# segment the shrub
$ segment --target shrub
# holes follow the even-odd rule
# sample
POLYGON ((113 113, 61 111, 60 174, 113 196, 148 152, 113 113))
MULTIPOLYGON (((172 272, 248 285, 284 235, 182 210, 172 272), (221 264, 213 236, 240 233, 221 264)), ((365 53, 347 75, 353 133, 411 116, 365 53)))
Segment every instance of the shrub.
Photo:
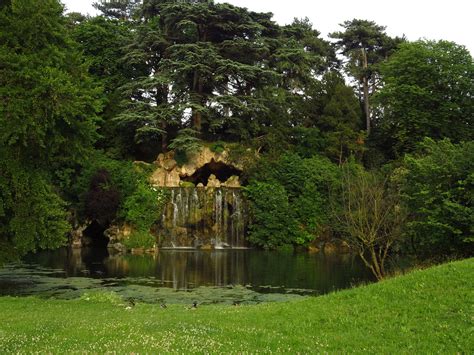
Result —
POLYGON ((168 195, 162 190, 151 187, 148 182, 149 166, 137 166, 130 162, 118 161, 110 159, 98 154, 87 165, 75 186, 75 192, 81 196, 78 206, 82 216, 94 219, 106 224, 114 221, 128 221, 135 229, 148 231, 161 213, 168 195))
POLYGON ((218 141, 211 144, 210 149, 212 152, 217 153, 219 154, 224 152, 225 150, 225 143, 221 141, 218 141))
POLYGON ((123 218, 134 226, 138 230, 148 230, 151 226, 159 217, 161 213, 159 208, 160 202, 159 190, 152 188, 147 184, 141 181, 132 195, 128 197, 124 203, 123 214, 123 218))
POLYGON ((283 186, 275 182, 271 183, 265 182, 253 182, 245 189, 245 193, 249 201, 250 205, 251 221, 249 225, 249 241, 255 245, 269 249, 274 249, 282 245, 295 243, 295 234, 298 229, 295 219, 291 217, 290 208, 287 194, 283 186))
POLYGON ((189 128, 184 129, 180 130, 176 138, 174 138, 168 148, 175 150, 175 159, 178 165, 181 166, 185 164, 188 160, 188 154, 190 153, 199 151, 201 148, 201 141, 198 137, 200 133, 199 132, 189 128))
POLYGON ((156 240, 154 236, 147 231, 139 230, 132 232, 128 239, 124 239, 123 243, 127 249, 142 248, 149 249, 154 247, 156 242, 156 240))

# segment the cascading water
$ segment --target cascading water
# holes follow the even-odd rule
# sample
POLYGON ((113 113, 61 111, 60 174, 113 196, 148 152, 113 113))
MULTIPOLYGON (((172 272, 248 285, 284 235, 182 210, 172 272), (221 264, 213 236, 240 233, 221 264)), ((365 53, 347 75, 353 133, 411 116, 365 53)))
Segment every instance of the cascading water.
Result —
POLYGON ((181 188, 170 188, 170 200, 164 210, 161 220, 161 224, 156 231, 159 236, 159 245, 163 248, 206 248, 210 247, 217 248, 241 248, 245 247, 245 234, 246 216, 245 205, 240 188, 181 188))

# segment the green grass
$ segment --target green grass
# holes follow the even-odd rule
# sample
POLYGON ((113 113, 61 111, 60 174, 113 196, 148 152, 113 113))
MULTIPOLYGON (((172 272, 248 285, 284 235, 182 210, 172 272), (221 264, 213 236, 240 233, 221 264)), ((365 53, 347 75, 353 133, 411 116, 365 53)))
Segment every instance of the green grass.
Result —
POLYGON ((283 352, 294 353, 298 352, 423 353, 474 353, 474 258, 415 272, 375 284, 319 297, 281 303, 270 303, 253 306, 202 306, 190 311, 181 305, 171 305, 165 310, 156 305, 139 303, 130 310, 126 310, 121 299, 115 294, 91 294, 76 300, 43 300, 35 298, 0 298, 0 347, 2 353, 33 352, 87 352, 100 353, 111 351, 119 353, 208 352, 283 352))

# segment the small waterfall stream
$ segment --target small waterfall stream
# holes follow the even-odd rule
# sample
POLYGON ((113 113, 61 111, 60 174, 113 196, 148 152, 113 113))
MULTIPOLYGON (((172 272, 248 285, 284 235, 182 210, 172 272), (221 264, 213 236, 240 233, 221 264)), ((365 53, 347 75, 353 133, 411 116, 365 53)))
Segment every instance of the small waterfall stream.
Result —
POLYGON ((170 188, 171 192, 169 202, 165 208, 161 219, 161 223, 157 230, 159 238, 159 246, 163 248, 225 248, 229 247, 236 248, 246 247, 245 238, 246 214, 244 201, 241 190, 237 188, 181 188, 170 188))

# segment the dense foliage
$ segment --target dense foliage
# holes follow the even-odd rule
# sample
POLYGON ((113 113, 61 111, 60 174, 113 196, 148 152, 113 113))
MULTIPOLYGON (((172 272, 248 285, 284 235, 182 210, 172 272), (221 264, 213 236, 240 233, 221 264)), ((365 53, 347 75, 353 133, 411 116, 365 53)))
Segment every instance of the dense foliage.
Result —
POLYGON ((148 182, 149 169, 147 165, 140 165, 108 158, 99 153, 91 158, 84 167, 81 175, 78 179, 74 193, 79 199, 75 205, 77 205, 80 219, 95 220, 105 228, 112 222, 123 221, 132 225, 136 230, 148 232, 158 217, 167 197, 165 192, 150 186, 148 182))
POLYGON ((379 136, 383 139, 380 146, 392 157, 401 157, 404 153, 413 151, 418 143, 425 137, 436 139, 448 138, 455 142, 465 141, 474 139, 474 106, 473 102, 474 82, 474 63, 471 55, 466 48, 447 41, 419 41, 411 43, 404 43, 400 48, 382 67, 382 73, 385 83, 379 94, 378 99, 382 106, 383 113, 377 121, 377 128, 379 136))
POLYGON ((65 206, 58 187, 70 187, 71 178, 85 156, 92 148, 97 137, 95 125, 98 119, 96 114, 101 104, 98 98, 98 92, 91 80, 77 47, 68 34, 62 6, 55 0, 31 1, 22 0, 4 3, 0 8, 0 227, 0 239, 3 246, 7 245, 12 254, 20 255, 37 248, 54 248, 66 243, 65 233, 69 230, 65 206))
POLYGON ((249 241, 269 249, 289 244, 305 245, 324 233, 327 229, 330 218, 329 199, 330 191, 336 188, 339 181, 339 168, 326 158, 316 156, 304 159, 295 154, 287 153, 276 160, 270 159, 262 159, 255 168, 246 191, 250 204, 252 219, 250 226, 249 241))
POLYGON ((418 254, 438 255, 449 254, 468 255, 473 253, 474 249, 474 145, 472 141, 459 144, 454 144, 448 140, 436 142, 431 139, 427 139, 420 145, 418 153, 405 156, 402 167, 398 171, 402 184, 402 195, 410 213, 410 219, 406 229, 411 249, 418 254))

